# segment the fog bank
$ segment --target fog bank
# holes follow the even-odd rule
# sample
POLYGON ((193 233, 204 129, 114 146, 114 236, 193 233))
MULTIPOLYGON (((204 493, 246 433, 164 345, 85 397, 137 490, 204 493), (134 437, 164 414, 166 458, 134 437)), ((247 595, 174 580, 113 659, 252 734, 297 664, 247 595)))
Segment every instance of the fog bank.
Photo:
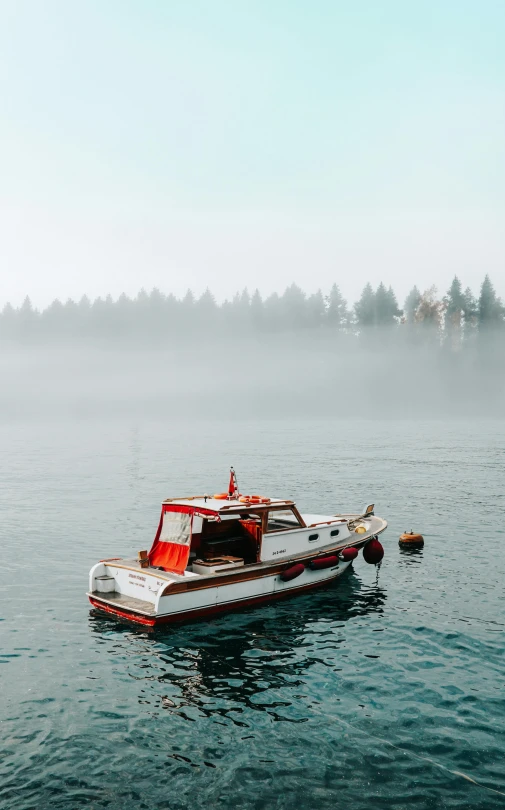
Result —
POLYGON ((193 418, 220 418, 232 421, 237 418, 332 417, 394 418, 425 417, 501 417, 505 412, 505 344, 502 333, 490 334, 464 351, 429 343, 391 342, 388 335, 376 331, 358 338, 351 336, 283 334, 254 339, 212 340, 178 348, 89 346, 2 346, 0 356, 0 416, 1 420, 121 417, 168 419, 193 418))

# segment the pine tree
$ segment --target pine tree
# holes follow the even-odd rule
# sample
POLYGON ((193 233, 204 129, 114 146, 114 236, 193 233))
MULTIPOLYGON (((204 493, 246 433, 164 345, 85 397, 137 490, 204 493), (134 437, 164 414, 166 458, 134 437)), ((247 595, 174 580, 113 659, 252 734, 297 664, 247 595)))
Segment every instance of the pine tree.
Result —
POLYGON ((90 331, 91 309, 91 301, 87 295, 83 295, 78 303, 78 311, 77 316, 79 323, 79 331, 82 336, 89 336, 90 331))
POLYGON ((198 314, 195 326, 205 331, 208 327, 214 327, 216 323, 216 318, 218 311, 215 299, 209 288, 207 288, 196 303, 195 309, 198 314))
POLYGON ((413 325, 416 321, 416 314, 422 298, 421 294, 417 286, 414 286, 408 295, 405 301, 404 308, 406 323, 413 325))
POLYGON ((451 348, 455 350, 461 349, 462 329, 462 319, 465 305, 465 301, 461 283, 458 277, 455 276, 447 293, 443 300, 443 304, 445 308, 445 325, 446 335, 450 342, 451 348))
POLYGON ((262 299, 259 290, 256 289, 251 299, 250 307, 252 324, 254 329, 259 332, 263 329, 264 321, 264 308, 262 299))
POLYGON ((470 339, 472 335, 476 330, 478 313, 478 304, 470 288, 468 286, 463 294, 463 307, 464 329, 464 337, 465 341, 470 339))
POLYGON ((390 304, 387 290, 384 284, 381 282, 378 287, 375 294, 375 324, 382 326, 389 325, 390 319, 390 304))
POLYGON ((403 317, 403 310, 399 308, 396 296, 392 287, 390 286, 388 289, 388 294, 390 305, 390 310, 391 314, 395 319, 403 317))
POLYGON ((504 309, 501 301, 497 296, 493 286, 487 274, 482 284, 478 304, 478 327, 481 332, 489 328, 503 323, 504 309))
POLYGON ((347 307, 347 303, 343 297, 338 286, 334 283, 326 300, 326 323, 332 328, 342 330, 347 325, 349 318, 347 307))
POLYGON ((46 336, 52 336, 56 337, 61 335, 63 323, 64 323, 64 309, 62 304, 59 299, 55 299, 41 314, 42 333, 46 336))
POLYGON ((385 286, 381 281, 375 294, 375 323, 380 326, 392 326, 396 324, 396 320, 402 313, 398 306, 395 294, 391 287, 387 290, 385 286))
POLYGON ((464 307, 465 301, 461 283, 458 277, 455 275, 447 294, 444 299, 444 302, 446 306, 446 315, 451 319, 454 315, 460 317, 464 307))
POLYGON ((289 329, 300 328, 304 326, 306 322, 306 297, 304 292, 294 283, 287 287, 281 299, 282 312, 283 316, 283 325, 289 329))
POLYGON ((18 320, 21 336, 29 338, 31 336, 35 333, 37 322, 39 318, 39 313, 33 308, 30 297, 26 296, 21 307, 18 311, 18 320))
POLYGON ((321 291, 319 290, 309 297, 306 304, 307 315, 306 322, 307 327, 312 328, 319 328, 324 324, 326 313, 325 301, 321 291))
POLYGON ((7 339, 11 339, 17 337, 17 314, 16 312, 10 303, 6 303, 0 315, 0 337, 7 339))
POLYGON ((180 315, 180 326, 186 333, 190 332, 193 327, 195 315, 196 305, 194 294, 189 288, 180 302, 180 307, 179 311, 180 315))
MULTIPOLYGON (((115 305, 115 318, 118 331, 123 334, 127 334, 130 332, 132 324, 132 312, 134 312, 134 304, 123 292, 119 297, 115 305)), ((79 308, 82 306, 79 303, 79 308)))
POLYGON ((281 300, 278 294, 274 291, 264 302, 263 308, 265 328, 269 331, 280 331, 282 327, 282 323, 281 319, 282 311, 281 300))
POLYGON ((367 283, 358 302, 354 306, 355 313, 359 329, 371 327, 375 324, 375 318, 376 314, 375 309, 375 295, 371 285, 367 283))
POLYGON ((240 306, 243 314, 249 313, 250 301, 250 296, 247 288, 245 288, 240 295, 240 306))

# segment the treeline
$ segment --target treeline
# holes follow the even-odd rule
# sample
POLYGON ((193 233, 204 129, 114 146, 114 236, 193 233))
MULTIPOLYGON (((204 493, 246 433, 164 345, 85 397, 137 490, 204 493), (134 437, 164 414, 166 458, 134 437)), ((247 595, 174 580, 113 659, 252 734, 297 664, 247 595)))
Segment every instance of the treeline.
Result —
POLYGON ((391 340, 428 341, 456 350, 476 341, 479 335, 498 332, 505 335, 505 308, 486 275, 477 296, 468 287, 465 291, 456 276, 445 296, 438 296, 435 286, 423 292, 413 287, 401 309, 393 289, 381 283, 375 290, 367 283, 358 302, 350 307, 335 283, 326 296, 320 291, 308 296, 294 283, 281 295, 275 293, 263 299, 257 289, 252 295, 246 290, 219 305, 208 288, 200 298, 189 291, 180 299, 154 288, 149 294, 143 290, 133 299, 123 294, 116 301, 109 296, 91 301, 86 295, 79 301, 54 302, 41 311, 34 308, 28 296, 18 309, 7 303, 0 315, 0 340, 5 343, 64 343, 68 341, 155 342, 176 346, 182 341, 209 340, 220 337, 236 337, 277 333, 320 333, 361 338, 388 335, 391 340))

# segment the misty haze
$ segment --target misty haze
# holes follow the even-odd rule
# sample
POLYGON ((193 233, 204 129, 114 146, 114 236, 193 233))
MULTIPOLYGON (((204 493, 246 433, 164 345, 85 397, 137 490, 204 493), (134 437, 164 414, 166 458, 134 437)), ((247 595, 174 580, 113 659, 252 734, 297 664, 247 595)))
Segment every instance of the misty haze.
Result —
POLYGON ((366 286, 360 299, 352 306, 343 299, 337 284, 326 294, 307 295, 293 283, 283 294, 262 298, 258 290, 251 295, 246 290, 218 306, 210 290, 197 299, 190 290, 181 301, 158 290, 142 292, 133 300, 126 297, 59 302, 37 312, 27 298, 20 308, 6 306, 0 316, 1 365, 3 384, 1 411, 4 418, 115 416, 250 418, 297 416, 318 417, 501 416, 505 406, 505 310, 487 276, 476 296, 456 279, 443 297, 433 287, 422 293, 414 287, 401 309, 392 288, 366 286))

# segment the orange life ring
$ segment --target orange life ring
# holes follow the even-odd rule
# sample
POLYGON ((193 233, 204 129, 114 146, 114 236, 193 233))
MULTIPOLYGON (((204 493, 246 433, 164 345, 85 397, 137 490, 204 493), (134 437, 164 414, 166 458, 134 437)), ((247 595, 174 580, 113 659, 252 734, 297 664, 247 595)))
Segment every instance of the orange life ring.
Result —
POLYGON ((251 502, 251 500, 249 496, 240 496, 239 499, 240 502, 246 504, 250 504, 251 502))
POLYGON ((266 504, 270 503, 270 499, 262 496, 255 495, 251 495, 250 498, 251 503, 256 504, 266 504))
POLYGON ((226 492, 224 493, 219 493, 214 495, 213 498, 219 500, 223 500, 228 499, 229 495, 230 494, 226 492))

